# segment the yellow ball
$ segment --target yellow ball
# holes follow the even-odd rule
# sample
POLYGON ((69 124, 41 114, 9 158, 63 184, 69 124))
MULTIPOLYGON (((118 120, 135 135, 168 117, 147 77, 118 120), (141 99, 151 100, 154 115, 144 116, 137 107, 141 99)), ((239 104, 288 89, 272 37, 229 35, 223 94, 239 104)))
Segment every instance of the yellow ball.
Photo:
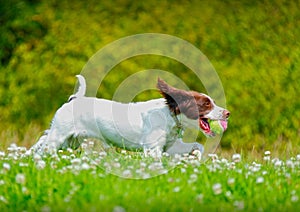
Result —
POLYGON ((215 134, 221 134, 225 131, 224 130, 219 120, 209 120, 208 123, 209 121, 211 132, 213 132, 215 134))

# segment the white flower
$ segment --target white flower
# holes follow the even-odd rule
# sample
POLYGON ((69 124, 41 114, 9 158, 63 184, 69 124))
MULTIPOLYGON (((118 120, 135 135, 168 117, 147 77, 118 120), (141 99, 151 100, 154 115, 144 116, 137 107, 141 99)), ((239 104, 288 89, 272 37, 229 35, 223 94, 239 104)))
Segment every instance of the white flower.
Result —
POLYGON ((284 163, 280 160, 277 160, 274 164, 275 167, 281 167, 283 164, 284 163))
POLYGON ((34 154, 33 158, 36 163, 38 161, 41 160, 41 155, 37 154, 34 154))
POLYGON ((228 190, 225 194, 226 197, 230 199, 231 197, 232 199, 232 193, 229 191, 228 190))
POLYGON ((217 183, 213 185, 213 191, 215 195, 218 195, 222 193, 222 185, 219 183, 217 183))
POLYGON ((125 154, 125 159, 131 159, 131 155, 127 154, 126 156, 125 154))
POLYGON ((112 167, 119 168, 121 167, 121 164, 118 162, 114 162, 112 165, 114 166, 112 167))
POLYGON ((106 157, 107 155, 107 153, 103 151, 99 153, 99 156, 102 157, 106 157))
POLYGON ((269 151, 265 151, 264 155, 267 156, 268 156, 272 153, 269 151))
POLYGON ((180 186, 179 188, 178 186, 174 188, 173 191, 174 192, 176 193, 180 191, 180 186))
POLYGON ((218 158, 217 154, 208 154, 208 155, 213 161, 218 160, 218 158))
POLYGON ((151 177, 152 176, 148 173, 142 173, 144 174, 140 177, 143 179, 147 179, 151 177))
POLYGON ((196 201, 200 203, 204 202, 203 201, 204 195, 202 194, 198 194, 196 197, 196 201))
POLYGON ((197 181, 198 177, 196 174, 191 174, 190 176, 190 180, 189 178, 188 183, 193 183, 197 181))
POLYGON ((298 202, 299 198, 297 195, 292 195, 291 200, 293 202, 298 202))
POLYGON ((236 201, 235 200, 234 205, 238 210, 243 210, 244 208, 244 202, 242 201, 236 201))
POLYGON ((61 158, 64 160, 69 160, 70 157, 66 155, 62 155, 61 158))
POLYGON ((13 143, 6 149, 10 152, 16 152, 18 149, 17 145, 14 143, 13 143))
POLYGON ((16 182, 16 183, 21 184, 25 184, 25 179, 26 181, 25 176, 25 175, 20 173, 18 174, 17 174, 15 178, 16 182))
POLYGON ((141 162, 140 165, 143 169, 144 168, 148 165, 144 162, 141 162))
POLYGON ((87 144, 86 143, 82 143, 81 146, 82 149, 85 150, 87 149, 87 144))
POLYGON ((294 168, 294 164, 292 160, 287 160, 286 162, 286 166, 290 168, 294 168))
POLYGON ((52 169, 56 169, 57 167, 57 163, 54 161, 53 160, 50 164, 50 166, 52 169))
POLYGON ((46 165, 45 161, 41 160, 40 160, 36 162, 36 168, 42 170, 40 169, 44 169, 46 165))
POLYGON ((48 206, 43 206, 41 209, 42 212, 51 212, 51 208, 48 206))
POLYGON ((228 165, 228 160, 224 158, 222 158, 221 161, 221 163, 228 165))
POLYGON ((27 188, 23 186, 22 189, 22 193, 25 194, 29 194, 29 192, 27 188))
POLYGON ((194 168, 193 171, 195 173, 200 173, 199 169, 198 168, 194 168))
POLYGON ((191 180, 197 180, 198 176, 195 174, 191 174, 190 177, 191 180))
POLYGON ((256 182, 258 184, 260 184, 264 182, 264 178, 262 177, 257 177, 256 182))
POLYGON ((88 143, 88 147, 91 148, 95 147, 94 146, 94 141, 89 141, 88 143))
POLYGON ((170 156, 169 153, 165 152, 163 152, 162 155, 164 157, 169 157, 170 156))
POLYGON ((228 186, 229 185, 233 185, 235 183, 235 179, 233 178, 229 178, 227 181, 228 186))
POLYGON ((28 167, 29 166, 28 163, 26 163, 20 162, 19 165, 21 167, 28 167))
POLYGON ((74 166, 77 166, 81 164, 81 159, 79 158, 75 158, 71 160, 71 164, 74 166))
POLYGON ((113 208, 113 212, 126 212, 126 211, 123 207, 119 206, 116 206, 113 208))
POLYGON ((236 166, 235 162, 230 162, 232 163, 228 163, 228 168, 231 169, 235 169, 236 167, 236 166))
POLYGON ((1 194, 0 198, 0 202, 7 203, 8 203, 7 199, 3 196, 1 194))
POLYGON ((132 176, 131 170, 127 169, 128 170, 124 170, 122 174, 123 177, 127 177, 127 178, 132 176))
POLYGON ((53 154, 52 156, 51 154, 52 162, 56 161, 60 161, 60 159, 58 155, 59 154, 53 154))
POLYGON ((5 171, 9 171, 11 167, 10 164, 6 163, 3 163, 3 168, 5 171))
POLYGON ((261 168, 261 164, 258 164, 254 162, 253 161, 252 166, 249 166, 249 170, 253 172, 258 172, 261 168))
POLYGON ((241 160, 241 155, 237 153, 238 154, 233 154, 232 156, 232 160, 236 163, 240 162, 241 160))
POLYGON ((81 166, 82 171, 83 170, 87 170, 90 169, 90 165, 86 163, 83 163, 81 166))
POLYGON ((23 153, 27 152, 27 148, 25 147, 18 147, 19 152, 22 154, 25 154, 23 153))

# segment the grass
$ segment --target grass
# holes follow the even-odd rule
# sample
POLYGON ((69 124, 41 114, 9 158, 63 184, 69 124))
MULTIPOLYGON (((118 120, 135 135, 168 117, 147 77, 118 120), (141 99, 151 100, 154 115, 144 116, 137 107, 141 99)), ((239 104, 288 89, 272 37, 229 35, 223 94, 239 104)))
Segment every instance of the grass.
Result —
POLYGON ((172 157, 165 156, 161 158, 137 157, 123 151, 119 153, 114 152, 90 151, 75 152, 70 150, 47 156, 31 155, 23 157, 26 148, 11 144, 6 151, 0 153, 0 211, 78 211, 82 210, 95 211, 194 211, 200 210, 227 211, 231 210, 252 211, 256 210, 267 211, 275 209, 279 211, 289 211, 296 210, 300 205, 299 179, 300 175, 300 154, 290 158, 282 159, 273 157, 272 153, 266 152, 255 161, 246 160, 239 153, 227 158, 220 158, 214 153, 207 161, 200 161, 196 156, 190 155, 179 157, 172 157), (123 178, 110 173, 118 173, 122 173, 123 178), (131 179, 134 178, 143 178, 143 176, 148 179, 131 179), (165 173, 153 176, 157 173, 165 173))

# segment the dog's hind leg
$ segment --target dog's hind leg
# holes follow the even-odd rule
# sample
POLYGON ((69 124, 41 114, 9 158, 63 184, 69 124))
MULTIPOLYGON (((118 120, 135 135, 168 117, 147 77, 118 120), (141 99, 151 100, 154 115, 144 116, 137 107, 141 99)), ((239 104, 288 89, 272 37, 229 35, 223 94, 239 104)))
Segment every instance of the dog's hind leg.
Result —
POLYGON ((70 137, 71 138, 72 137, 72 133, 69 133, 66 135, 59 134, 55 128, 50 128, 50 129, 45 131, 45 132, 39 139, 35 145, 30 148, 29 153, 36 153, 41 155, 46 153, 47 154, 55 154, 57 150, 62 148, 64 143, 67 143, 70 137))
POLYGON ((35 144, 31 147, 27 153, 28 154, 33 153, 40 152, 43 146, 46 141, 48 136, 48 131, 50 130, 46 130, 44 133, 39 139, 36 144, 35 144))
POLYGON ((30 148, 28 153, 30 154, 31 153, 36 154, 36 153, 41 155, 45 153, 49 153, 50 154, 55 153, 57 149, 56 144, 58 140, 58 138, 55 142, 50 140, 49 141, 50 135, 50 130, 46 130, 42 136, 39 139, 35 145, 34 145, 30 148))
POLYGON ((166 149, 166 152, 170 154, 170 155, 181 154, 187 153, 191 153, 195 150, 199 150, 203 155, 204 149, 203 145, 200 144, 196 142, 190 143, 186 143, 184 142, 180 139, 176 140, 171 146, 166 149))

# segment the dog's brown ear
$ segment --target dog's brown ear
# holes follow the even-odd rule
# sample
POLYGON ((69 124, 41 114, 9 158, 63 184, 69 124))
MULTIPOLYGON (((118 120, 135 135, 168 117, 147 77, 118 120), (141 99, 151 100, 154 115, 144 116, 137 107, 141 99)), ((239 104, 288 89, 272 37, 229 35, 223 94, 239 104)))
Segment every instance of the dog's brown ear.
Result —
POLYGON ((177 115, 181 112, 186 113, 184 112, 188 109, 184 107, 186 106, 190 107, 191 103, 191 102, 195 102, 189 92, 183 90, 177 89, 169 85, 163 80, 159 78, 158 77, 157 87, 160 91, 163 96, 166 100, 166 104, 167 104, 171 112, 174 112, 175 115, 177 115))
POLYGON ((176 97, 173 95, 176 93, 174 88, 170 86, 163 80, 159 78, 158 77, 157 87, 165 99, 168 106, 171 112, 172 112, 176 115, 178 115, 180 113, 179 109, 178 104, 175 100, 176 97))

